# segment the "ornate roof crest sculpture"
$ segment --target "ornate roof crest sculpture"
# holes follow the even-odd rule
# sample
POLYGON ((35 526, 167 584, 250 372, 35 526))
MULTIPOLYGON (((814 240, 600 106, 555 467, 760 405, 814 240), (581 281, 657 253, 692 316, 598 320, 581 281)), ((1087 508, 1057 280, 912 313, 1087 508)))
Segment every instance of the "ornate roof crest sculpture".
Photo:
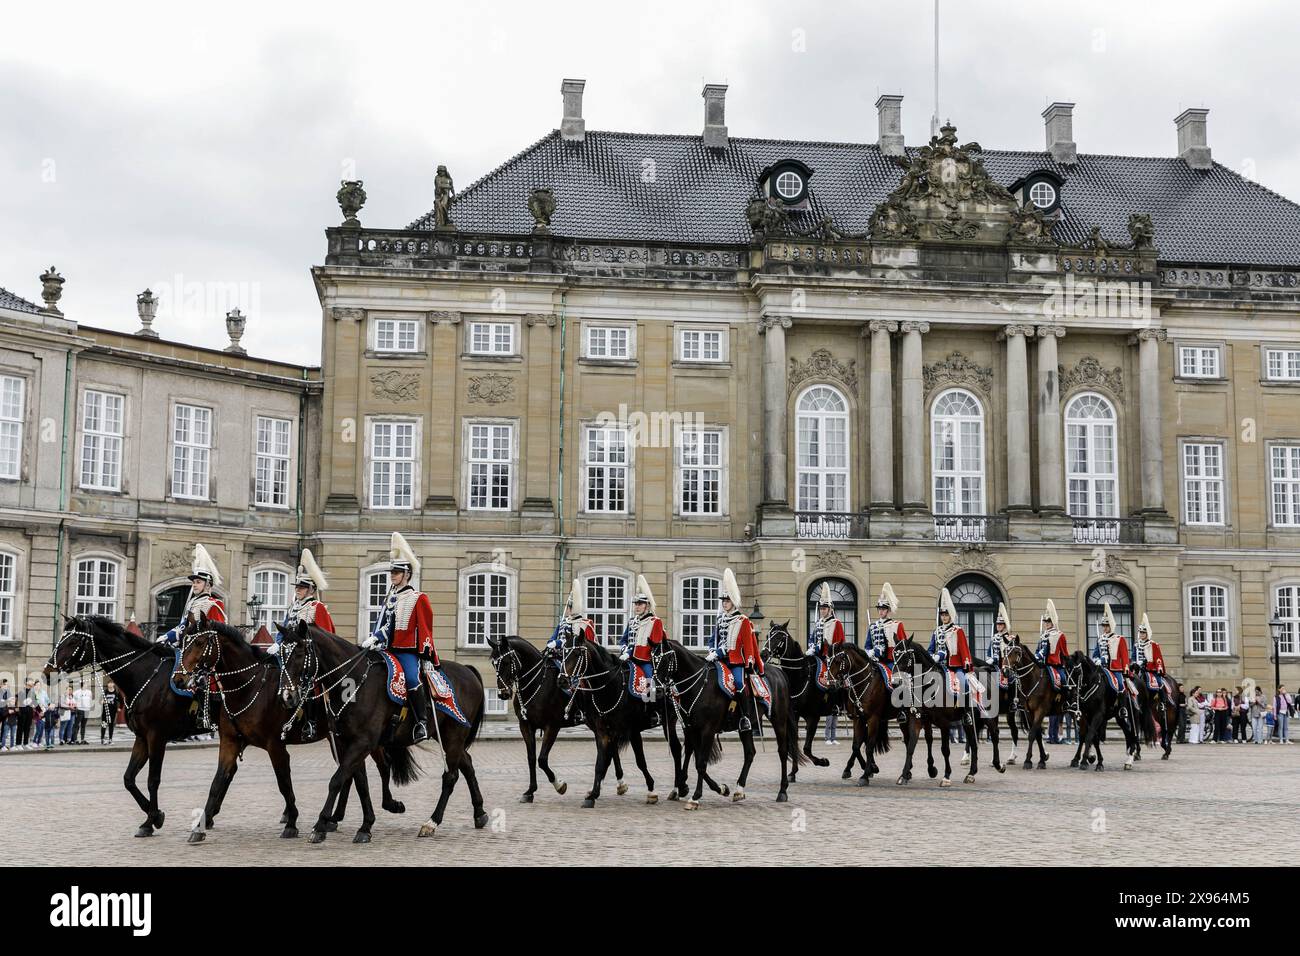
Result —
POLYGON ((553 192, 550 188, 546 187, 533 188, 528 201, 528 210, 534 221, 533 232, 546 232, 551 222, 551 218, 556 208, 556 203, 553 192))
POLYGON ((336 199, 344 216, 343 226, 360 227, 360 222, 357 215, 366 201, 366 194, 361 180, 349 181, 341 181, 341 185, 336 195, 336 199))
POLYGON ((1154 226, 1150 215, 1142 213, 1134 213, 1129 216, 1127 228, 1134 249, 1154 249, 1154 226))

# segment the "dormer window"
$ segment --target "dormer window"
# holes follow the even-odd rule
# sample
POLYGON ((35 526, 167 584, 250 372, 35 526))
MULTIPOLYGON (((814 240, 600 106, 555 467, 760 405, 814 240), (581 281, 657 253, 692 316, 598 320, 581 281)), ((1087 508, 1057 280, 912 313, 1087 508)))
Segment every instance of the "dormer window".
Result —
POLYGON ((766 168, 760 173, 759 180, 761 191, 767 198, 778 201, 788 207, 800 208, 806 204, 808 197, 808 186, 813 170, 802 162, 794 159, 786 159, 766 168))
POLYGON ((1045 180, 1040 180, 1032 185, 1029 190, 1029 197, 1034 206, 1043 210, 1047 210, 1053 207, 1057 201, 1057 191, 1053 184, 1045 180))
POLYGON ((1039 170, 1023 177, 1010 185, 1009 191, 1018 198, 1022 205, 1028 203, 1044 214, 1053 213, 1059 208, 1062 188, 1064 181, 1058 174, 1049 170, 1039 170))

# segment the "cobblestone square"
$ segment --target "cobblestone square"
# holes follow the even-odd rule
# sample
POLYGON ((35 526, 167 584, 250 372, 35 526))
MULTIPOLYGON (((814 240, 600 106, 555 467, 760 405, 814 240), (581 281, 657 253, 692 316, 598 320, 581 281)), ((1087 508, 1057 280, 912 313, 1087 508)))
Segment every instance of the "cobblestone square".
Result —
MULTIPOLYGON (((617 796, 612 770, 595 810, 580 809, 592 775, 593 746, 589 739, 563 739, 554 748, 551 765, 569 787, 562 797, 543 782, 532 806, 517 802, 528 782, 522 743, 517 739, 482 739, 472 751, 491 821, 481 832, 472 828, 468 792, 461 781, 436 838, 417 841, 415 831, 435 805, 439 757, 435 748, 421 754, 421 765, 434 774, 396 792, 409 808, 401 817, 378 810, 373 843, 357 847, 349 841, 360 817, 354 797, 341 830, 316 847, 305 838, 324 798, 333 758, 324 743, 291 751, 302 838, 278 839, 281 802, 264 752, 249 749, 206 843, 186 844, 189 821, 206 796, 218 754, 213 748, 175 748, 167 754, 160 797, 168 822, 152 840, 132 837, 143 817, 121 785, 127 755, 120 750, 13 754, 0 761, 0 841, 8 864, 148 866, 166 864, 313 866, 400 864, 509 865, 761 864, 765 865, 920 864, 1108 865, 1282 864, 1300 854, 1300 746, 1209 745, 1176 747, 1170 762, 1149 749, 1131 772, 1122 770, 1122 748, 1111 744, 1104 774, 1068 769, 1073 747, 1049 747, 1049 769, 1026 771, 1015 765, 1002 775, 982 764, 975 784, 961 784, 962 769, 954 765, 954 787, 944 791, 925 775, 924 754, 918 751, 917 776, 906 789, 894 784, 904 756, 898 743, 879 759, 883 773, 866 789, 839 778, 849 747, 815 747, 833 766, 803 768, 786 804, 776 804, 777 761, 771 740, 757 757, 744 802, 734 804, 707 791, 699 813, 668 801, 672 763, 663 740, 647 742, 648 761, 662 800, 650 807, 629 749, 624 756, 628 793, 617 796)), ((734 785, 741 748, 728 740, 714 779, 734 785)), ((378 781, 371 767, 371 787, 377 803, 378 781)))

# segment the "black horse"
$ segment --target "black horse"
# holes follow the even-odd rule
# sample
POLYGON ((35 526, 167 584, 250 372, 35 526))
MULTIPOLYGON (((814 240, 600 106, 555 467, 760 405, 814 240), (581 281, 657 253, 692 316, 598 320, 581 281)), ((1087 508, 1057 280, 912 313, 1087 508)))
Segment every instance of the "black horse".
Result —
MULTIPOLYGON (((693 796, 683 804, 686 810, 698 809, 704 782, 716 793, 731 797, 733 802, 744 800, 747 777, 756 751, 753 740, 755 730, 761 730, 762 709, 749 688, 749 675, 734 701, 718 686, 715 663, 707 661, 670 638, 652 647, 652 665, 656 683, 667 690, 676 717, 683 726, 687 756, 694 756, 697 778, 693 796), (734 791, 719 786, 708 775, 707 766, 721 758, 722 748, 719 733, 738 729, 744 755, 743 765, 734 791)), ((769 722, 776 738, 781 774, 778 802, 788 801, 787 760, 803 764, 807 760, 797 747, 797 726, 789 695, 789 686, 782 670, 774 668, 766 673, 772 707, 769 722)), ((686 770, 684 763, 680 773, 684 777, 686 770)))
MULTIPOLYGON (((300 621, 293 629, 283 630, 282 658, 294 708, 305 702, 304 689, 319 688, 310 695, 323 703, 328 730, 336 745, 338 766, 330 781, 329 793, 311 835, 312 844, 326 839, 333 807, 349 780, 355 780, 363 809, 363 821, 352 842, 370 843, 374 814, 363 770, 365 757, 382 746, 395 784, 411 783, 421 772, 411 753, 413 721, 407 716, 409 707, 394 703, 389 696, 386 665, 380 653, 363 650, 337 635, 300 621)), ((441 795, 430 819, 419 830, 418 837, 433 837, 459 776, 463 773, 470 791, 475 829, 484 827, 488 821, 469 750, 477 735, 484 713, 485 694, 481 678, 474 668, 454 662, 443 662, 442 668, 470 725, 466 726, 434 707, 430 736, 440 744, 444 763, 441 795)), ((423 692, 423 688, 408 688, 408 693, 423 692)))
MULTIPOLYGON (((964 727, 971 757, 969 770, 963 782, 973 783, 978 771, 978 736, 975 729, 975 718, 979 708, 969 694, 957 696, 950 693, 948 681, 950 671, 938 663, 914 640, 909 638, 894 645, 895 683, 902 685, 901 707, 906 745, 906 755, 903 770, 896 783, 904 785, 911 781, 913 756, 921 729, 926 733, 928 752, 932 741, 932 728, 937 725, 941 735, 941 750, 944 761, 944 774, 939 786, 951 787, 950 726, 959 721, 964 727)), ((932 778, 938 775, 932 756, 928 754, 928 774, 932 778)), ((975 677, 973 673, 968 676, 973 683, 975 677)))
MULTIPOLYGON (((220 739, 218 766, 205 806, 202 827, 194 825, 188 842, 202 843, 220 809, 248 744, 267 751, 284 801, 281 838, 298 837, 296 804, 291 777, 287 745, 314 743, 326 736, 327 727, 321 705, 310 700, 310 689, 299 697, 304 701, 293 707, 290 702, 293 695, 277 658, 248 643, 239 629, 200 616, 198 625, 189 635, 171 680, 175 684, 197 694, 212 693, 219 703, 216 716, 220 739)), ((405 806, 391 796, 389 767, 384 751, 378 748, 370 754, 381 774, 383 809, 393 813, 404 813, 405 806)), ((331 821, 336 825, 343 817, 351 781, 344 789, 331 821)))
POLYGON ((136 636, 108 618, 96 616, 65 617, 65 627, 42 672, 47 678, 55 671, 67 673, 89 668, 101 670, 114 681, 126 705, 127 724, 135 736, 123 783, 147 817, 134 836, 150 837, 164 825, 165 813, 158 807, 158 792, 166 747, 170 741, 184 740, 206 730, 199 719, 198 702, 173 692, 168 683, 176 653, 173 648, 136 636), (135 784, 139 772, 148 761, 147 798, 135 784))
MULTIPOLYGON (((520 803, 532 803, 537 789, 537 769, 539 765, 557 794, 565 795, 568 782, 557 779, 549 764, 549 754, 561 729, 585 723, 590 727, 585 714, 562 688, 559 668, 528 640, 512 635, 500 638, 489 636, 490 659, 496 675, 498 694, 502 700, 511 700, 525 745, 529 770, 529 787, 520 798, 520 803), (539 751, 536 738, 540 731, 542 739, 539 751)), ((627 792, 619 751, 615 747, 612 757, 617 782, 616 792, 621 796, 627 792)))
POLYGON ((846 711, 852 722, 853 730, 852 751, 841 778, 850 780, 854 761, 861 763, 863 772, 859 780, 860 787, 869 785, 871 777, 880 772, 873 755, 890 750, 889 729, 892 720, 899 719, 901 728, 901 714, 892 700, 892 689, 882 673, 879 664, 858 646, 845 642, 834 647, 830 662, 831 675, 844 690, 846 711))
MULTIPOLYGON (((1069 687, 1057 689, 1046 668, 1017 636, 1002 657, 1002 669, 1009 682, 1013 704, 1011 715, 1023 721, 1027 734, 1027 750, 1023 768, 1030 769, 1034 766, 1033 751, 1036 742, 1039 751, 1038 769, 1046 768, 1049 756, 1043 745, 1043 722, 1046 717, 1064 717, 1068 707, 1067 699, 1073 694, 1069 687)), ((1070 670, 1066 667, 1067 685, 1070 670)))
MULTIPOLYGON (((834 713, 841 693, 837 688, 823 689, 815 677, 821 661, 801 651, 789 631, 790 621, 779 624, 772 622, 762 656, 768 668, 777 667, 785 674, 789 687, 791 704, 796 722, 802 717, 805 723, 806 729, 802 752, 815 767, 829 767, 829 760, 816 756, 811 749, 821 719, 834 713)), ((790 771, 790 783, 796 782, 797 764, 790 771)))
POLYGON ((1158 675, 1162 688, 1154 691, 1148 685, 1148 672, 1134 663, 1130 669, 1130 676, 1138 690, 1138 706, 1142 716, 1143 742, 1147 744, 1158 744, 1162 751, 1161 760, 1167 760, 1171 757, 1178 711, 1175 701, 1177 680, 1165 674, 1158 675))
POLYGON ((1070 707, 1076 714, 1080 741, 1070 766, 1086 770, 1091 760, 1089 754, 1090 750, 1096 754, 1096 771, 1105 770, 1101 746, 1106 725, 1113 717, 1124 735, 1126 747, 1125 769, 1131 769, 1132 763, 1140 757, 1140 737, 1138 731, 1138 717, 1134 703, 1124 686, 1126 675, 1120 675, 1120 691, 1114 690, 1104 668, 1093 661, 1081 651, 1077 651, 1070 657, 1069 672, 1071 691, 1070 707))
POLYGON ((668 738, 674 761, 674 788, 679 777, 680 750, 667 711, 667 702, 663 699, 647 704, 628 690, 630 662, 620 661, 604 647, 576 633, 565 638, 562 654, 561 678, 574 696, 573 706, 581 709, 596 738, 597 754, 593 785, 581 805, 592 809, 600 795, 602 783, 609 765, 621 747, 631 744, 637 766, 643 774, 647 788, 646 803, 658 803, 654 780, 646 763, 641 733, 662 725, 668 738))

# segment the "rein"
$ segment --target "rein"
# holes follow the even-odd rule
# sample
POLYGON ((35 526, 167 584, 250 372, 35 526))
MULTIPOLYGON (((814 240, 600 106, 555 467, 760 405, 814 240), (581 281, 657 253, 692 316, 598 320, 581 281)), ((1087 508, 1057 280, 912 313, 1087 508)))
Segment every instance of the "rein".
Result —
MULTIPOLYGON (((129 667, 142 657, 153 652, 151 647, 136 651, 129 650, 119 655, 100 661, 95 633, 78 628, 64 631, 52 651, 46 665, 55 671, 72 672, 59 666, 57 662, 58 651, 67 637, 77 637, 83 641, 72 656, 72 660, 78 660, 84 653, 88 642, 91 660, 75 667, 77 671, 85 670, 88 665, 96 682, 97 688, 102 696, 102 675, 112 677, 129 667), (108 666, 129 657, 124 663, 110 670, 108 666)), ((142 693, 162 669, 166 662, 166 658, 160 658, 158 665, 139 687, 134 696, 128 699, 124 693, 123 698, 126 711, 130 712, 142 693)))
POLYGON ((565 668, 563 672, 570 681, 577 681, 573 686, 574 691, 582 691, 592 695, 591 700, 592 706, 599 716, 603 717, 613 712, 622 702, 627 693, 627 687, 620 679, 619 683, 619 696, 609 708, 602 710, 596 700, 595 694, 608 686, 610 675, 614 673, 614 668, 608 668, 602 672, 587 673, 587 667, 593 652, 586 646, 585 639, 577 637, 575 645, 566 651, 563 663, 565 668), (581 670, 570 675, 567 668, 570 655, 577 651, 581 651, 581 670), (590 686, 590 677, 601 677, 605 678, 599 685, 590 686))
POLYGON ((521 718, 528 721, 527 706, 537 697, 544 685, 542 669, 547 660, 543 657, 526 671, 519 670, 523 667, 520 656, 516 649, 512 648, 491 661, 497 677, 498 685, 510 690, 518 705, 521 718), (502 663, 509 657, 515 662, 512 671, 514 675, 511 680, 503 681, 501 670, 502 663), (530 685, 534 688, 525 700, 521 695, 530 685))

